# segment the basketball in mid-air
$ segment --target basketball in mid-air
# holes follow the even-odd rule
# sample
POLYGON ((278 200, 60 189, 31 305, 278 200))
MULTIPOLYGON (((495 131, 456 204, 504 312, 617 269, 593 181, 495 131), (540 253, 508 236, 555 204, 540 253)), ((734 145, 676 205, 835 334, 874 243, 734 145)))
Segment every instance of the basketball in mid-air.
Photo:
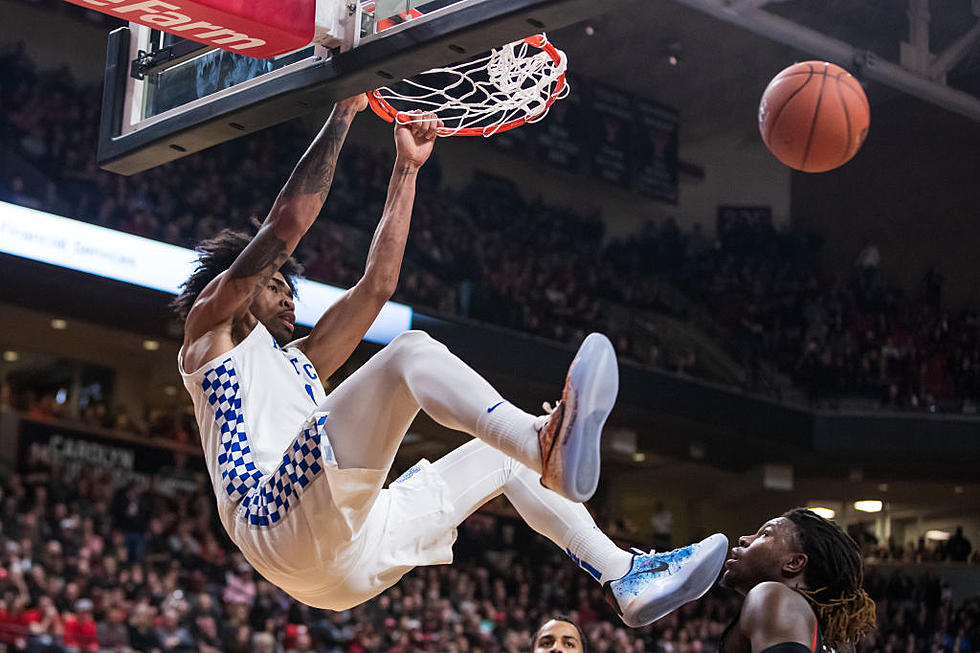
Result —
POLYGON ((758 117, 759 127, 764 143, 776 158, 789 167, 806 172, 824 172, 841 166, 855 155, 864 141, 869 127, 870 113, 868 100, 859 82, 845 70, 831 63, 820 61, 805 61, 790 66, 775 76, 764 91, 760 104, 758 117))

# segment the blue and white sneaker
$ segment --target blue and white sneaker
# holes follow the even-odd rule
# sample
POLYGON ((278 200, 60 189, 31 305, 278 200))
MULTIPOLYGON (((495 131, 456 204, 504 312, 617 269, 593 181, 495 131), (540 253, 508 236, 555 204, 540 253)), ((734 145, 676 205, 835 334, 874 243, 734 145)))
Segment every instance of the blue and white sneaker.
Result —
POLYGON ((622 578, 605 583, 604 588, 606 599, 619 614, 627 626, 637 628, 650 624, 689 602, 700 598, 711 588, 718 576, 727 556, 728 540, 724 534, 714 534, 700 542, 665 553, 646 553, 633 549, 634 555, 630 571, 622 578))
POLYGON ((546 404, 544 409, 550 413, 541 417, 537 426, 542 465, 541 481, 544 486, 575 502, 583 502, 591 498, 597 487, 600 469, 600 438, 604 424, 615 403, 618 391, 619 374, 615 351, 609 339, 599 333, 592 333, 584 340, 570 366, 561 399, 553 410, 546 404))

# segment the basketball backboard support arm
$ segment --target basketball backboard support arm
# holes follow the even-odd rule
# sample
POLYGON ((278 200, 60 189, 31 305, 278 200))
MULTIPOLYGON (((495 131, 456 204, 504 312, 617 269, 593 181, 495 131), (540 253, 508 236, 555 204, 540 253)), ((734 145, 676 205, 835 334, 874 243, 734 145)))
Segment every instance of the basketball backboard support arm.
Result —
POLYGON ((133 174, 302 115, 341 99, 452 61, 457 61, 538 32, 556 29, 586 19, 621 4, 607 0, 462 0, 455 5, 364 38, 357 46, 342 52, 319 49, 306 60, 285 66, 259 83, 235 85, 176 109, 161 112, 135 129, 125 123, 125 105, 132 105, 130 75, 134 51, 131 28, 119 28, 109 35, 98 157, 100 167, 122 174, 133 174))

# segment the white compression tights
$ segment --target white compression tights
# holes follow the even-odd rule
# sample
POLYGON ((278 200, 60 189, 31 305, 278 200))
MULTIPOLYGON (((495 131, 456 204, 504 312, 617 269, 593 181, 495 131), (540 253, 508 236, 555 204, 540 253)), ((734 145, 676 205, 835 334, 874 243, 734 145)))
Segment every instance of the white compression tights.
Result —
POLYGON ((480 440, 468 443, 434 463, 451 487, 458 524, 485 502, 503 492, 532 528, 583 562, 582 566, 603 581, 621 576, 629 570, 631 555, 615 546, 596 526, 585 507, 567 500, 540 485, 540 461, 534 417, 509 403, 487 382, 441 344, 419 330, 402 333, 329 394, 321 408, 329 411, 326 427, 338 464, 344 468, 389 469, 403 438, 420 409, 442 425, 471 434, 480 440))
POLYGON ((511 458, 479 441, 472 441, 456 449, 434 463, 435 467, 449 486, 455 509, 454 520, 457 525, 488 501, 503 493, 532 529, 548 538, 564 551, 572 555, 584 569, 601 582, 621 577, 629 571, 632 556, 615 545, 596 525, 586 508, 581 504, 570 501, 540 485, 540 475, 511 458))
POLYGON ((388 469, 410 425, 420 410, 444 426, 467 433, 484 441, 540 473, 541 467, 535 417, 506 402, 492 386, 444 346, 421 331, 408 331, 398 336, 329 394, 321 408, 329 411, 326 427, 337 460, 342 468, 388 469))

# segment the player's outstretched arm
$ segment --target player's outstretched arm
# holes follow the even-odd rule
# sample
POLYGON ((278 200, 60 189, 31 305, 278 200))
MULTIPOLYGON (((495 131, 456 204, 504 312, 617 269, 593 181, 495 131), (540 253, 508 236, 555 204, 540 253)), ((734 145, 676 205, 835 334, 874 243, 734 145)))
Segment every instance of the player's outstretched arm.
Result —
POLYGON ((438 129, 443 125, 434 114, 422 115, 420 121, 404 125, 396 124, 394 132, 397 153, 383 213, 369 249, 364 273, 361 279, 324 313, 307 337, 296 343, 311 361, 322 378, 327 378, 349 357, 376 318, 385 303, 395 292, 408 235, 415 195, 417 173, 431 153, 438 129))
POLYGON ((354 116, 366 107, 367 101, 363 94, 337 103, 323 127, 292 172, 255 237, 232 264, 228 271, 215 278, 202 292, 188 315, 185 328, 186 335, 194 338, 232 320, 246 311, 255 295, 270 279, 295 249, 299 241, 312 225, 321 210, 330 188, 339 154, 354 116))

